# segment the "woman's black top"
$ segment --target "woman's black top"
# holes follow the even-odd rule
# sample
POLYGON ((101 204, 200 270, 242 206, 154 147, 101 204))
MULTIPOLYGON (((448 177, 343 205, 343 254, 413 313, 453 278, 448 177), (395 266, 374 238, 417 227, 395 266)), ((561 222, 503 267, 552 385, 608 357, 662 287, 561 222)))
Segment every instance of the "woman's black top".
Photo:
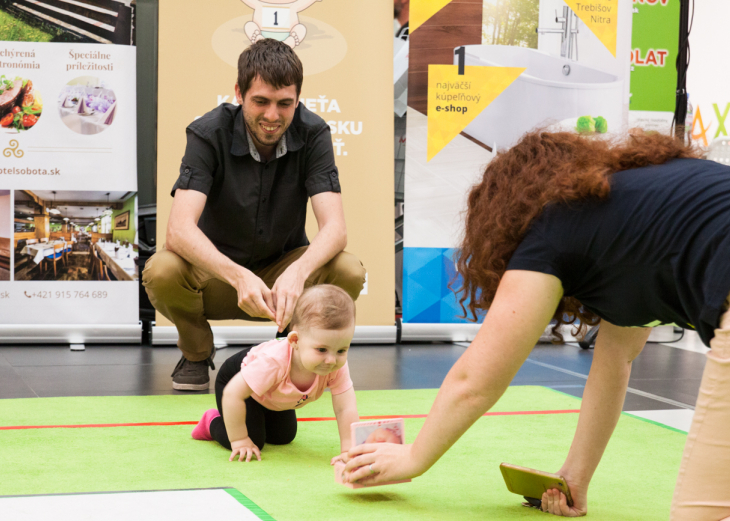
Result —
POLYGON ((660 165, 617 172, 611 178, 611 195, 605 200, 588 200, 568 205, 552 204, 535 221, 510 260, 507 269, 535 271, 553 275, 561 280, 565 295, 575 297, 589 310, 611 323, 620 326, 649 326, 672 324, 697 330, 703 342, 708 345, 719 322, 725 300, 730 292, 730 167, 711 161, 695 159, 680 159, 660 165))

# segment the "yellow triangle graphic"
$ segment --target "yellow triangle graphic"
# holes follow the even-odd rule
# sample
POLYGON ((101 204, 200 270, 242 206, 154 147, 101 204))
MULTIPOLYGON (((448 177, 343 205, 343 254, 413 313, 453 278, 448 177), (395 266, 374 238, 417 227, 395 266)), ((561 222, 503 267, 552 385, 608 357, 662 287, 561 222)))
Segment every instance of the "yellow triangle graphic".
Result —
POLYGON ((459 134, 464 128, 508 87, 526 68, 510 67, 466 66, 463 75, 458 75, 458 65, 429 65, 428 82, 428 129, 427 160, 428 162, 459 134))
POLYGON ((612 54, 616 58, 618 7, 619 0, 564 0, 575 13, 598 38, 612 54))
POLYGON ((409 33, 412 33, 425 22, 452 1, 450 0, 417 0, 410 4, 409 23, 409 33))

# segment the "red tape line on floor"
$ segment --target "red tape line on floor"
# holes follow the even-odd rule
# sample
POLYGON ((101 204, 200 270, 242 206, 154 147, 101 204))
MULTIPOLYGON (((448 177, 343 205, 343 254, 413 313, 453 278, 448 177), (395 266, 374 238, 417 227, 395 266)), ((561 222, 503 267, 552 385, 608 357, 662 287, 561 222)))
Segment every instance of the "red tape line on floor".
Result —
MULTIPOLYGON (((198 421, 185 421, 181 422, 159 422, 137 423, 95 424, 59 425, 12 426, 0 426, 0 430, 15 430, 38 429, 61 428, 100 428, 123 427, 164 426, 196 425, 198 421)), ((579 410, 545 410, 541 411, 522 411, 488 412, 482 416, 528 415, 565 414, 575 413, 579 413, 579 410)), ((426 414, 418 415, 388 415, 360 416, 361 420, 400 418, 426 418, 426 414)), ((336 417, 309 417, 296 419, 301 422, 318 421, 335 421, 336 417)))

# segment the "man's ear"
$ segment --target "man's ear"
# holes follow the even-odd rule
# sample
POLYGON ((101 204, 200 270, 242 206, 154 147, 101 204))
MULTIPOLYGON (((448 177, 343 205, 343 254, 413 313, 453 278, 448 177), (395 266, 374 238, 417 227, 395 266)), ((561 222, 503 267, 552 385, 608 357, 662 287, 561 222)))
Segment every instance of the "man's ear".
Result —
POLYGON ((298 349, 298 334, 296 331, 292 331, 288 334, 287 339, 289 343, 294 349, 298 349))
POLYGON ((238 83, 236 83, 234 89, 236 100, 237 101, 239 105, 243 105, 243 99, 238 83))

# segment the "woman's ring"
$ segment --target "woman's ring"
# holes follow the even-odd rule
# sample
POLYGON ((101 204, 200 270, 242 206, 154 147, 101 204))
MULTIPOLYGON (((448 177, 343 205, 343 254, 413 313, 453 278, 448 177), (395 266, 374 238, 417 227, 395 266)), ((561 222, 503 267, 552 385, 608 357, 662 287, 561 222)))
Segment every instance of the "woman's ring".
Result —
POLYGON ((376 472, 373 469, 372 464, 369 465, 370 473, 372 474, 376 472))

